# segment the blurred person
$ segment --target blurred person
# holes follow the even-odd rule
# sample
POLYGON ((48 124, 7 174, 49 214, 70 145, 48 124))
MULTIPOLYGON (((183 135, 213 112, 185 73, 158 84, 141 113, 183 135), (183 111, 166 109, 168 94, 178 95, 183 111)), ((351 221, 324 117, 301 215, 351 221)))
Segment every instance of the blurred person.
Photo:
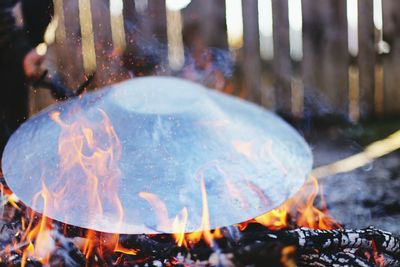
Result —
POLYGON ((44 60, 44 56, 37 53, 34 47, 43 41, 44 32, 51 18, 52 4, 52 0, 1 0, 0 3, 0 158, 8 138, 27 117, 28 110, 27 82, 37 80, 43 72, 41 65, 44 60), (24 20, 24 26, 19 28, 16 24, 16 20, 14 14, 14 9, 18 2, 20 2, 24 20))
POLYGON ((185 26, 183 33, 183 39, 185 47, 187 48, 185 52, 185 62, 180 74, 183 78, 198 82, 208 87, 228 93, 233 92, 229 80, 232 76, 233 66, 233 62, 230 53, 225 50, 208 46, 204 38, 201 33, 201 29, 199 23, 192 23, 185 26))

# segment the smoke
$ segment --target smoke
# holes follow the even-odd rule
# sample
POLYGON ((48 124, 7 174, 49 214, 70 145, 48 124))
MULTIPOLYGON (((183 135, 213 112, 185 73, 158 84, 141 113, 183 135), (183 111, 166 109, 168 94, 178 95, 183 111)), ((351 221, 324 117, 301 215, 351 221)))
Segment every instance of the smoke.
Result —
MULTIPOLYGON (((227 78, 231 78, 234 72, 234 65, 232 55, 229 51, 218 48, 208 48, 203 50, 199 57, 210 61, 206 62, 211 65, 210 72, 218 72, 222 74, 227 78)), ((199 64, 199 60, 192 54, 190 49, 187 49, 185 55, 186 60, 184 68, 185 67, 193 65, 197 67, 199 72, 203 70, 199 64)))
POLYGON ((305 90, 304 95, 304 108, 305 106, 304 115, 306 118, 311 116, 322 117, 333 114, 338 114, 343 116, 348 116, 344 111, 340 114, 340 110, 337 109, 329 98, 320 90, 316 88, 306 86, 304 89, 305 90))
POLYGON ((150 34, 145 32, 139 27, 139 23, 135 21, 125 21, 127 40, 127 45, 126 50, 123 55, 123 67, 130 71, 134 77, 154 75, 166 75, 175 76, 191 80, 213 88, 220 89, 224 86, 226 80, 231 78, 234 71, 234 64, 231 52, 227 50, 216 48, 212 48, 205 46, 200 47, 196 46, 188 46, 184 47, 184 63, 181 69, 177 70, 172 70, 168 61, 168 44, 159 40, 155 34, 150 34))
POLYGON ((138 22, 132 21, 125 21, 125 28, 127 42, 123 57, 123 67, 132 72, 135 76, 158 75, 165 73, 167 73, 167 46, 163 44, 153 35, 149 35, 143 32, 139 27, 138 22))

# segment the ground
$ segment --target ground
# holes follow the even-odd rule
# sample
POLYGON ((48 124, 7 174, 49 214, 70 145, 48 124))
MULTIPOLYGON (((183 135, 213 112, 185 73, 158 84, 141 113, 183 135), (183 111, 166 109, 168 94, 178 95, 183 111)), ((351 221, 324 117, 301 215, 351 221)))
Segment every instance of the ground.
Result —
MULTIPOLYGON (((396 151, 376 160, 364 167, 348 173, 334 175, 320 180, 320 184, 323 186, 325 198, 331 215, 347 228, 362 228, 372 225, 383 230, 389 231, 399 235, 400 229, 400 151, 396 151)), ((305 130, 306 138, 313 151, 314 157, 314 166, 321 166, 346 157, 361 151, 368 144, 374 141, 382 139, 400 129, 400 120, 396 119, 377 121, 356 125, 349 125, 345 126, 331 125, 320 130, 313 129, 310 133, 305 130)))

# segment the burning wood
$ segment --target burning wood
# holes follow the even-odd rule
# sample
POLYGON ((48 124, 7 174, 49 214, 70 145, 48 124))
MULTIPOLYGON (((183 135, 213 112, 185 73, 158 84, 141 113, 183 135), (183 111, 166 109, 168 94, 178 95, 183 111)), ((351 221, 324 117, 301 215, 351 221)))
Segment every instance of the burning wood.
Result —
MULTIPOLYGON (((153 266, 193 265, 197 263, 212 265, 237 266, 267 262, 273 263, 277 266, 326 266, 340 266, 346 263, 352 266, 392 266, 400 263, 400 239, 389 233, 371 227, 360 230, 341 229, 331 230, 322 230, 307 228, 298 228, 298 223, 306 222, 305 226, 319 227, 325 225, 319 220, 331 222, 331 227, 338 226, 328 216, 320 217, 310 214, 311 218, 307 221, 301 219, 293 220, 293 216, 299 216, 296 212, 303 212, 308 202, 314 204, 317 191, 313 188, 312 198, 307 190, 302 191, 283 206, 263 216, 269 218, 270 226, 259 218, 241 225, 227 227, 212 231, 206 228, 201 229, 201 232, 191 234, 127 235, 104 234, 88 230, 84 230, 46 219, 25 208, 23 204, 8 196, 2 217, 4 222, 0 230, 1 262, 7 265, 22 265, 26 266, 46 264, 85 265, 110 265, 127 266, 148 263, 153 266), (303 201, 304 206, 288 206, 303 201), (264 222, 264 226, 256 221, 264 222), (283 224, 276 224, 277 220, 283 224)), ((3 193, 9 193, 7 187, 3 185, 3 193)), ((317 211, 316 206, 308 207, 317 211)))

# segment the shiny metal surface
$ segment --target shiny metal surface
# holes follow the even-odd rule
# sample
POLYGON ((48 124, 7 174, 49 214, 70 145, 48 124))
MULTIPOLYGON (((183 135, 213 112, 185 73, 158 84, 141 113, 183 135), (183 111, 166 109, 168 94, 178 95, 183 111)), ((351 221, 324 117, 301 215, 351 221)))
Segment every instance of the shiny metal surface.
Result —
POLYGON ((170 77, 150 77, 130 80, 61 104, 50 107, 24 123, 9 140, 3 156, 2 165, 6 182, 17 196, 27 205, 49 217, 68 224, 104 232, 133 234, 164 232, 168 233, 176 231, 171 222, 177 217, 182 219, 187 210, 187 233, 202 228, 201 220, 204 212, 208 206, 211 229, 239 223, 263 214, 283 203, 301 187, 311 169, 312 163, 311 152, 302 137, 279 117, 251 103, 208 89, 192 82, 170 77))

